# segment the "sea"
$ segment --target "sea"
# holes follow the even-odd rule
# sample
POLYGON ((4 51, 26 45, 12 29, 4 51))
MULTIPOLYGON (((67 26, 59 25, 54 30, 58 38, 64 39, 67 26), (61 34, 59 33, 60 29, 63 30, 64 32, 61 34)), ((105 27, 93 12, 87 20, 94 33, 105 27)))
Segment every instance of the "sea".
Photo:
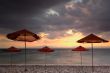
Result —
MULTIPOLYGON (((59 64, 64 65, 81 65, 81 55, 82 57, 82 65, 91 65, 92 61, 92 55, 91 55, 92 53, 90 48, 88 51, 84 51, 80 52, 73 51, 70 49, 54 48, 54 52, 47 53, 43 53, 38 51, 38 48, 30 48, 29 50, 29 47, 26 51, 26 58, 27 64, 33 65, 32 64, 36 65, 39 64, 37 65, 41 64, 46 65, 44 64, 61 65, 59 64)), ((2 65, 9 64, 25 64, 25 50, 23 49, 22 48, 21 52, 13 53, 4 51, 4 49, 0 49, 0 64, 4 64, 2 65)), ((110 49, 108 48, 101 48, 95 49, 94 47, 93 54, 93 61, 94 65, 110 65, 110 49)))

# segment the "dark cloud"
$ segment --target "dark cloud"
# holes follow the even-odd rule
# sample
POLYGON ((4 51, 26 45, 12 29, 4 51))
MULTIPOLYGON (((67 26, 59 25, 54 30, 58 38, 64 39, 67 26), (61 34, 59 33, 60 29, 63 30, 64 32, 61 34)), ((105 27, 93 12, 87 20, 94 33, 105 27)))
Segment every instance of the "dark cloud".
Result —
MULTIPOLYGON (((69 0, 0 0, 0 28, 16 30, 18 29, 27 28, 29 27, 30 29, 32 28, 31 25, 34 26, 32 25, 37 24, 36 28, 41 28, 42 24, 41 26, 39 25, 43 23, 42 22, 39 24, 40 21, 36 21, 36 24, 34 20, 32 20, 33 15, 34 16, 38 16, 46 9, 59 4, 67 2, 69 0)), ((2 30, 1 33, 3 32, 2 30)))
POLYGON ((95 7, 94 8, 92 11, 92 15, 91 16, 84 19, 83 20, 83 25, 85 25, 80 27, 81 28, 82 28, 82 29, 81 30, 86 33, 99 33, 106 32, 110 32, 110 28, 109 30, 110 24, 110 8, 109 10, 110 3, 109 5, 110 1, 109 0, 103 1, 105 0, 100 0, 102 1, 98 3, 100 4, 96 3, 99 5, 95 7), (83 28, 82 27, 83 27, 85 28, 83 28))
MULTIPOLYGON (((110 4, 110 0, 90 0, 82 0, 83 2, 73 4, 72 8, 66 9, 65 6, 68 2, 72 4, 73 3, 69 1, 71 0, 4 0, 0 2, 0 30, 6 29, 9 30, 16 30, 20 29, 25 28, 29 29, 35 32, 49 32, 57 31, 59 32, 65 30, 71 29, 75 29, 86 34, 93 33, 100 34, 98 33, 106 32, 110 32, 110 28, 109 30, 110 24, 110 8, 109 10, 110 4), (52 9, 59 13, 59 16, 52 14, 47 17, 46 16, 45 11, 47 11, 47 9, 52 9)), ((2 33, 6 33, 6 30, 5 32, 1 31, 0 32, 2 33)), ((54 33, 58 34, 56 32, 54 33)), ((65 34, 63 33, 62 33, 60 34, 65 34)), ((8 30, 7 33, 9 32, 8 30)), ((108 36, 108 33, 107 34, 108 36)))
POLYGON ((0 2, 0 6, 1 12, 0 13, 6 14, 4 13, 8 14, 6 13, 11 14, 11 13, 14 14, 21 14, 19 13, 24 14, 28 14, 32 12, 33 11, 40 12, 38 11, 52 6, 58 4, 62 2, 62 3, 68 1, 66 0, 51 0, 53 1, 49 0, 1 0, 0 2))
MULTIPOLYGON (((110 32, 110 28, 109 30, 110 24, 110 8, 109 10, 110 5, 110 1, 109 0, 103 1, 105 0, 98 0, 100 1, 96 1, 95 5, 91 0, 91 3, 89 2, 85 4, 86 3, 82 4, 77 4, 75 8, 77 9, 71 9, 68 11, 69 10, 65 10, 65 9, 63 6, 61 10, 64 11, 63 14, 63 16, 66 14, 70 15, 71 17, 70 19, 66 18, 68 19, 61 17, 63 18, 59 18, 53 19, 52 18, 49 20, 55 20, 51 22, 53 23, 51 24, 56 24, 57 27, 58 25, 57 29, 61 29, 60 30, 72 28, 84 33, 84 34, 88 35, 87 34, 93 33, 100 34, 104 32, 106 32, 110 32), (90 14, 90 15, 85 14, 82 10, 84 8, 85 8, 89 10, 90 14), (78 20, 82 23, 77 23, 74 21, 78 20)), ((107 36, 110 35, 109 33, 108 33, 107 36)), ((106 37, 106 34, 105 35, 106 37)))

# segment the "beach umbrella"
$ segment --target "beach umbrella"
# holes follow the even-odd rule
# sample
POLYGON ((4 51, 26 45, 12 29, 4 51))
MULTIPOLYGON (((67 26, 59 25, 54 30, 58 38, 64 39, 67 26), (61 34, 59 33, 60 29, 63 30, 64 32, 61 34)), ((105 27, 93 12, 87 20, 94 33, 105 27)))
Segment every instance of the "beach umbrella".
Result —
POLYGON ((32 42, 40 39, 40 37, 34 33, 28 30, 24 29, 22 30, 21 30, 8 34, 7 33, 7 38, 12 40, 19 41, 24 41, 25 45, 25 71, 27 71, 26 66, 27 61, 26 60, 26 53, 27 55, 26 50, 26 42, 32 42))
POLYGON ((93 34, 91 34, 77 41, 79 43, 91 43, 92 51, 92 73, 94 71, 93 66, 93 43, 101 43, 108 42, 108 41, 101 38, 93 34))
POLYGON ((40 49, 37 50, 40 52, 45 53, 46 56, 47 54, 55 51, 47 46, 46 46, 40 49))
POLYGON ((82 64, 82 52, 87 51, 89 51, 87 49, 81 46, 78 46, 80 47, 76 47, 75 49, 72 49, 72 51, 76 51, 80 52, 81 62, 81 66, 82 64))
POLYGON ((13 53, 16 52, 14 53, 19 52, 22 50, 20 49, 18 49, 12 46, 10 48, 6 49, 7 52, 11 52, 13 53))
POLYGON ((16 53, 20 52, 21 50, 16 48, 12 46, 4 51, 9 52, 11 53, 10 56, 10 62, 12 68, 12 53, 16 53))
MULTIPOLYGON (((48 53, 54 52, 55 51, 47 46, 44 47, 40 49, 37 50, 40 52, 45 53, 45 57, 48 53)), ((46 65, 46 57, 45 59, 45 67, 46 65)), ((45 73, 46 71, 46 66, 45 68, 45 73)))
POLYGON ((46 53, 54 52, 55 51, 47 46, 46 46, 42 48, 38 50, 38 51, 46 53))

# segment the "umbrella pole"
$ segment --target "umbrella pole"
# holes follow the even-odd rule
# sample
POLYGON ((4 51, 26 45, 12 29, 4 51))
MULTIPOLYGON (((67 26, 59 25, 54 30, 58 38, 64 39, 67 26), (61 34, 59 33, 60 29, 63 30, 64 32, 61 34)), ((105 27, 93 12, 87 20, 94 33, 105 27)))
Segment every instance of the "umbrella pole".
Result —
POLYGON ((80 50, 80 54, 81 62, 81 68, 83 71, 82 62, 82 54, 80 50))
POLYGON ((46 52, 45 54, 45 73, 46 73, 46 52))
POLYGON ((10 60, 11 70, 12 68, 12 52, 10 55, 10 60))
POLYGON ((80 51, 81 63, 81 67, 82 65, 82 53, 80 51))
POLYGON ((26 32, 24 38, 25 36, 25 71, 27 71, 26 65, 27 63, 27 59, 26 61, 27 58, 26 53, 27 55, 26 50, 26 32))
POLYGON ((91 43, 92 51, 92 73, 94 72, 94 69, 93 62, 94 64, 93 59, 93 43, 91 43))

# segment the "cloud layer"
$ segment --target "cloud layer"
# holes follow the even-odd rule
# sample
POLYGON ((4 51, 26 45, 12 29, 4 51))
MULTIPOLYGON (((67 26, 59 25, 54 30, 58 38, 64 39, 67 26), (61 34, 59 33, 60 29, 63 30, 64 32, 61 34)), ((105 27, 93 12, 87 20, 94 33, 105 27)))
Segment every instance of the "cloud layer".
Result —
POLYGON ((71 29, 87 34, 92 33, 100 34, 104 33, 105 35, 109 35, 110 28, 109 30, 110 24, 110 12, 109 8, 110 2, 109 0, 72 0, 35 0, 1 0, 0 9, 0 33, 5 34, 21 29, 26 28, 36 33, 43 32, 50 34, 55 34, 53 38, 57 37, 62 36, 65 34, 64 31, 71 29), (61 35, 56 35, 59 34, 61 35))
MULTIPOLYGON (((82 0, 82 2, 78 2, 76 3, 73 1, 68 2, 62 5, 56 6, 52 8, 54 10, 58 12, 59 14, 59 16, 54 15, 50 15, 50 17, 43 17, 43 19, 46 23, 44 24, 49 24, 45 26, 45 29, 46 27, 45 32, 47 28, 48 31, 52 30, 55 31, 62 31, 70 29, 76 30, 86 34, 92 33, 101 34, 101 36, 103 32, 105 35, 105 36, 109 34, 110 34, 109 31, 110 31, 109 26, 110 28, 109 22, 110 24, 110 19, 109 12, 110 14, 109 5, 110 1, 106 0, 108 1, 99 0, 95 1, 97 0, 93 0, 85 1, 87 0, 82 0)), ((62 32, 61 34, 63 34, 62 32)))

